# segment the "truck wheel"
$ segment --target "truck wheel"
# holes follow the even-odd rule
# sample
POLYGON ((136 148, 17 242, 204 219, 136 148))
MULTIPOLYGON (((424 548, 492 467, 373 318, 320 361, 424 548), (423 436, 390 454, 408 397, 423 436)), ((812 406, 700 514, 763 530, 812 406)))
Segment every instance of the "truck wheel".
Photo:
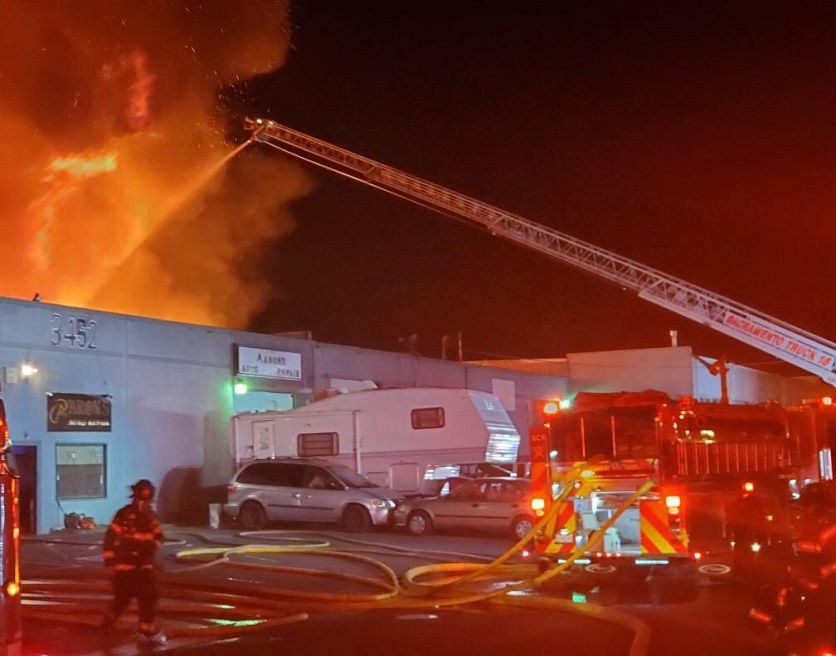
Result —
POLYGON ((350 505, 344 510, 342 518, 342 527, 349 532, 358 533, 367 531, 371 526, 371 519, 369 514, 366 509, 356 505, 350 505))
POLYGON ((238 521, 242 528, 247 531, 255 531, 264 529, 267 523, 265 511, 261 505, 254 501, 249 501, 242 506, 239 512, 238 521))
POLYGON ((412 535, 417 536, 430 535, 433 531, 432 520, 429 514, 421 510, 413 511, 408 517, 407 522, 407 530, 412 535))
POLYGON ((530 533, 534 525, 531 517, 527 516, 518 516, 513 521, 511 525, 511 535, 513 539, 520 540, 530 533))

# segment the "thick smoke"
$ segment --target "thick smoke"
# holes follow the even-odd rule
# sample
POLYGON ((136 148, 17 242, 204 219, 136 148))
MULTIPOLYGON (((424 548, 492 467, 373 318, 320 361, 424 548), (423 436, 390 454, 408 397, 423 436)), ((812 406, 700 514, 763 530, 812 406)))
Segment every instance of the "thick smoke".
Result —
POLYGON ((300 169, 274 158, 261 157, 250 148, 225 165, 233 147, 224 141, 225 124, 218 94, 223 88, 282 66, 289 45, 288 8, 285 0, 86 0, 80 3, 37 0, 4 0, 0 5, 0 215, 3 229, 3 265, 0 269, 0 295, 27 299, 39 292, 45 301, 213 325, 240 327, 263 305, 269 290, 251 269, 264 247, 294 227, 285 205, 311 190, 300 169))

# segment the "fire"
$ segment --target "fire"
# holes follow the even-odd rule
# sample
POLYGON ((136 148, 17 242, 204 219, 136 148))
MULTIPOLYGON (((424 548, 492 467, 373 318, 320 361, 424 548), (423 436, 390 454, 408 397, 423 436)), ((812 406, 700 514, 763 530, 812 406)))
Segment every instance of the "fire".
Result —
MULTIPOLYGON (((114 171, 117 167, 117 155, 114 151, 106 154, 90 155, 72 155, 54 158, 46 167, 48 173, 66 172, 71 178, 78 179, 87 178, 114 171)), ((47 181, 51 179, 51 175, 46 177, 47 181)))
POLYGON ((0 153, 0 222, 5 254, 0 272, 0 295, 29 299, 38 290, 44 301, 240 329, 262 307, 269 289, 256 275, 238 272, 243 253, 247 253, 247 263, 269 244, 294 228, 287 204, 310 191, 310 182, 297 166, 247 150, 233 157, 233 146, 224 142, 225 118, 219 111, 219 90, 281 66, 289 47, 289 10, 287 0, 216 0, 211 3, 181 0, 153 3, 114 3, 110 0, 88 0, 82 3, 34 3, 28 0, 4 0, 0 28, 0 78, 5 82, 0 100, 0 131, 5 141, 0 153))

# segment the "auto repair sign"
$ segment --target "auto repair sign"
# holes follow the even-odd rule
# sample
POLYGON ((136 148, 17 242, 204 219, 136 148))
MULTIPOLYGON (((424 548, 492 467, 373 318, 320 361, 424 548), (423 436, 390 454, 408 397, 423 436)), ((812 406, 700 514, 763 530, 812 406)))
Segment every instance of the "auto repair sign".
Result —
POLYGON ((238 346, 238 374, 241 375, 275 379, 300 381, 302 376, 301 353, 287 352, 238 346))
POLYGON ((51 432, 111 432, 111 401, 108 396, 62 393, 55 393, 47 394, 47 430, 51 432))

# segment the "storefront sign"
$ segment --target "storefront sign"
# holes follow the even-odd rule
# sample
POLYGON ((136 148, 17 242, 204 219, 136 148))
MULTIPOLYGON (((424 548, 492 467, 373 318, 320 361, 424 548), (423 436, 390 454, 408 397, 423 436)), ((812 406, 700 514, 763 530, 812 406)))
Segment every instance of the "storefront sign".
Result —
POLYGON ((302 380, 301 354, 297 353, 245 347, 238 346, 238 374, 248 376, 287 380, 302 380))
POLYGON ((65 393, 49 393, 47 397, 47 430, 54 432, 111 432, 111 400, 108 396, 65 393))

